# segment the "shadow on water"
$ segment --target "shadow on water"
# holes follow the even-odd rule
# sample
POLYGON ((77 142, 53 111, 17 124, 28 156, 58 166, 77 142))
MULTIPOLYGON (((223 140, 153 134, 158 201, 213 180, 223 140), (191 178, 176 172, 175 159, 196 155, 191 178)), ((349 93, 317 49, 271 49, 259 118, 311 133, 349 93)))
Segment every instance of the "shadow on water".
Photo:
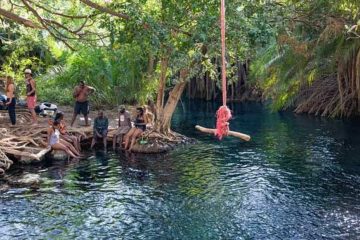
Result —
POLYGON ((272 113, 259 104, 230 104, 234 117, 231 123, 231 129, 252 135, 252 142, 242 142, 231 137, 220 141, 211 136, 195 131, 194 126, 198 124, 207 127, 215 126, 215 113, 219 104, 195 101, 183 103, 184 107, 179 107, 173 119, 173 126, 175 130, 198 140, 198 144, 180 148, 166 155, 139 155, 122 152, 93 152, 88 159, 80 161, 49 161, 33 166, 24 166, 16 170, 16 174, 23 171, 40 174, 42 182, 39 189, 12 188, 0 194, 1 214, 0 233, 7 238, 67 238, 184 239, 289 239, 336 238, 355 239, 360 234, 360 157, 360 127, 355 120, 344 121, 299 115, 295 115, 290 112, 272 113))

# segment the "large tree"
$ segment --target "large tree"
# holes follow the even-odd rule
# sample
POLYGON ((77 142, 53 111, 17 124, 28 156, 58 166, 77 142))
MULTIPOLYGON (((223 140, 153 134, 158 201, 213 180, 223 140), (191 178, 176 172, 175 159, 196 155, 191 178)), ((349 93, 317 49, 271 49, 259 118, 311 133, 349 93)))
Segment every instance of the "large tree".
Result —
MULTIPOLYGON (((144 76, 148 81, 157 81, 158 85, 156 97, 156 130, 162 133, 171 134, 170 125, 172 115, 189 79, 199 79, 207 74, 216 82, 219 78, 220 35, 219 26, 219 1, 171 0, 143 0, 127 2, 90 0, 66 1, 54 0, 50 1, 16 0, 3 0, 0 10, 0 17, 48 34, 55 40, 63 44, 72 51, 77 51, 85 45, 108 48, 110 51, 120 46, 128 45, 140 47, 148 57, 147 70, 144 76)), ((272 33, 270 26, 266 19, 269 8, 279 7, 271 2, 230 0, 227 3, 227 59, 229 66, 229 82, 233 81, 234 72, 238 70, 240 60, 244 61, 254 54, 254 48, 266 44, 272 33)))

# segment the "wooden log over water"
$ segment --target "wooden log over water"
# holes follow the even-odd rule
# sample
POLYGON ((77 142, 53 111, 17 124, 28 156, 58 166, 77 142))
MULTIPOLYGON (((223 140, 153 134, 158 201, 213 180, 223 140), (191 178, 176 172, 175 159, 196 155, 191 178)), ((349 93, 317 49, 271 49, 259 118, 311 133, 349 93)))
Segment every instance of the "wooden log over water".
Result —
MULTIPOLYGON (((248 135, 243 133, 232 131, 228 131, 228 132, 227 136, 231 136, 239 138, 245 141, 250 141, 251 137, 248 135)), ((212 129, 203 127, 198 125, 196 125, 195 128, 200 131, 206 133, 210 134, 215 135, 216 129, 212 129)))

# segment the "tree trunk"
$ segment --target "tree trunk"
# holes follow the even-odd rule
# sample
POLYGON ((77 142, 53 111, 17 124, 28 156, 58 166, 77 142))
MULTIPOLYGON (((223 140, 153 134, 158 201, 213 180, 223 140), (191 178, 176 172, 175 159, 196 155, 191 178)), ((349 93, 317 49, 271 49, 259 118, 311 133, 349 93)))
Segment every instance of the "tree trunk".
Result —
POLYGON ((171 132, 170 131, 171 123, 172 116, 176 108, 178 102, 184 90, 187 83, 186 80, 187 75, 188 77, 188 71, 187 69, 184 69, 180 70, 180 77, 179 81, 171 91, 169 94, 169 97, 165 106, 161 111, 160 117, 156 120, 155 126, 155 130, 166 135, 171 132))
POLYGON ((166 82, 166 75, 168 67, 169 59, 169 57, 167 53, 165 57, 164 55, 161 59, 161 68, 159 84, 157 97, 156 108, 156 118, 161 118, 162 111, 164 103, 164 94, 166 82))
POLYGON ((212 100, 211 99, 211 86, 212 86, 210 81, 211 81, 209 76, 209 72, 208 71, 205 73, 206 85, 206 101, 212 100))
POLYGON ((155 59, 154 55, 150 52, 148 57, 148 61, 147 74, 149 78, 151 77, 154 72, 156 64, 155 63, 155 59))
POLYGON ((231 91, 231 100, 234 101, 235 99, 235 92, 234 85, 237 83, 231 83, 230 87, 231 91))
POLYGON ((355 67, 356 71, 356 88, 358 104, 358 113, 360 113, 360 50, 359 48, 357 54, 356 59, 356 63, 355 67))

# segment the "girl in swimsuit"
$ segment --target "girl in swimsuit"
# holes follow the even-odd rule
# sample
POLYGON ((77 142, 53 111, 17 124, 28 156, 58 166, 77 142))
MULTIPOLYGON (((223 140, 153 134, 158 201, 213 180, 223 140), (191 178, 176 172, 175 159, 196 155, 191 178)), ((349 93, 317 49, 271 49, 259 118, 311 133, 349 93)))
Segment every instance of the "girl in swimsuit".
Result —
POLYGON ((138 108, 137 109, 137 115, 135 121, 134 126, 125 136, 125 149, 127 149, 130 151, 131 151, 134 144, 135 144, 136 140, 146 129, 146 122, 144 114, 144 109, 140 107, 138 108))
POLYGON ((48 147, 49 145, 52 149, 53 150, 60 150, 64 151, 70 156, 74 158, 79 158, 79 156, 75 155, 70 149, 68 146, 66 146, 60 142, 60 122, 57 121, 56 120, 48 130, 48 147))
MULTIPOLYGON (((59 121, 60 123, 60 129, 61 137, 65 140, 69 142, 73 143, 78 153, 79 152, 81 151, 81 144, 80 146, 81 137, 82 136, 78 137, 71 135, 67 132, 65 123, 64 119, 64 115, 62 112, 58 112, 55 116, 54 122, 55 121, 59 121)), ((81 153, 77 154, 80 155, 80 154, 81 153)))

